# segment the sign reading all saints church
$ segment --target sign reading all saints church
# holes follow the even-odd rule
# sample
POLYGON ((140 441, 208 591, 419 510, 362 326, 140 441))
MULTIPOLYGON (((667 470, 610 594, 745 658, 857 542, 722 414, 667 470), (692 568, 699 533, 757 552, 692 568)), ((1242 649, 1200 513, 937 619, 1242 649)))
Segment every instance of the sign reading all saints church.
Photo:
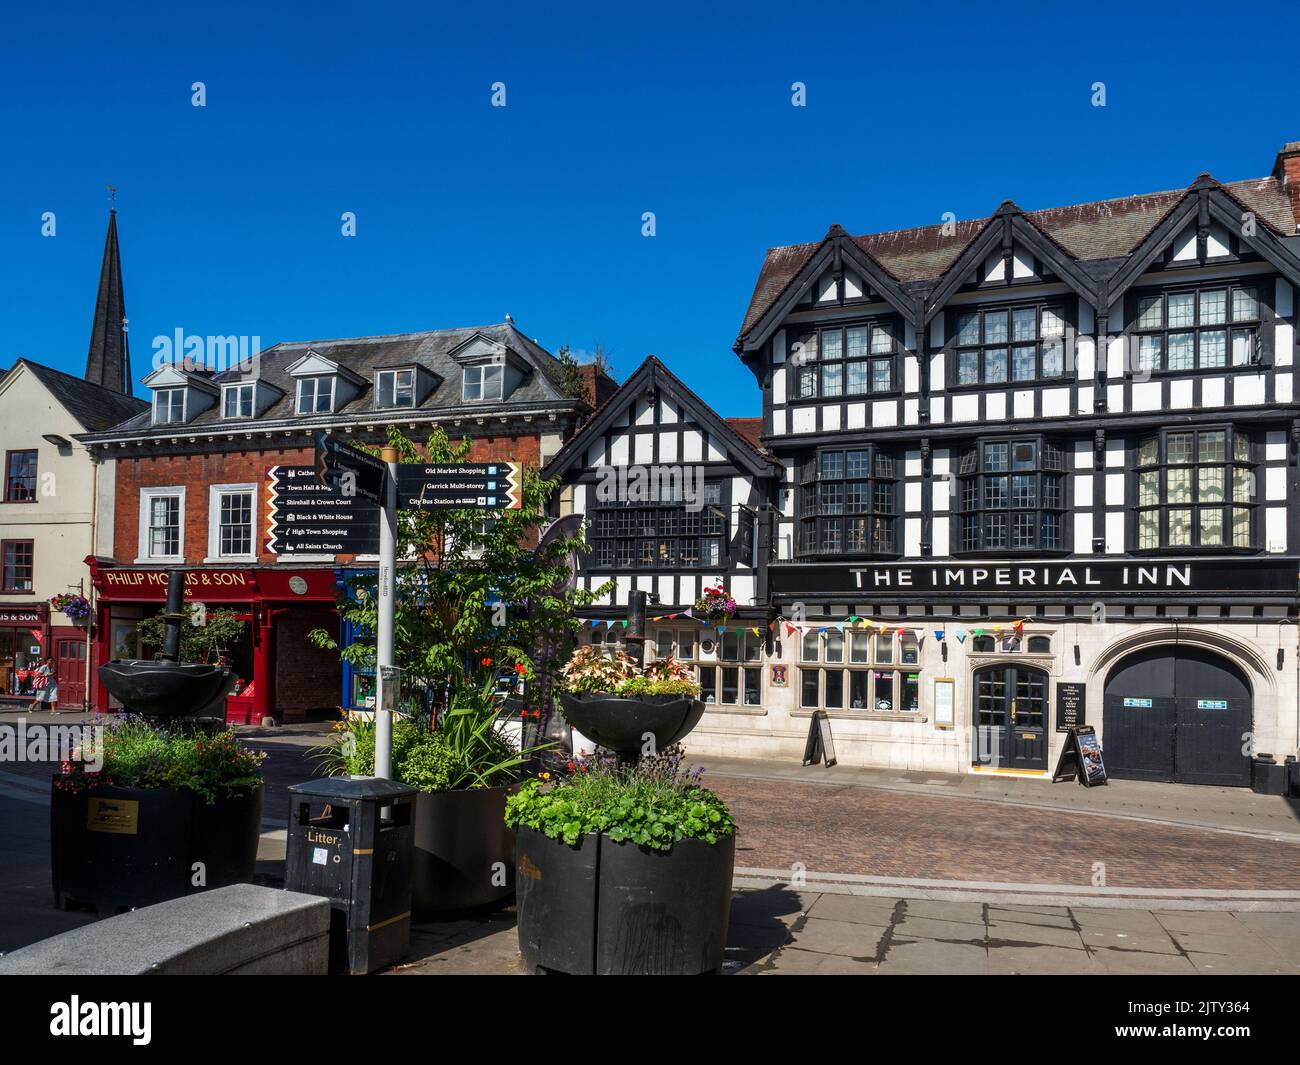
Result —
POLYGON ((864 565, 774 564, 770 570, 774 594, 833 594, 849 592, 886 592, 897 593, 947 591, 1035 593, 1040 592, 1145 592, 1296 589, 1299 575, 1296 559, 1189 559, 1173 561, 1016 561, 1004 563, 976 562, 897 563, 864 565))

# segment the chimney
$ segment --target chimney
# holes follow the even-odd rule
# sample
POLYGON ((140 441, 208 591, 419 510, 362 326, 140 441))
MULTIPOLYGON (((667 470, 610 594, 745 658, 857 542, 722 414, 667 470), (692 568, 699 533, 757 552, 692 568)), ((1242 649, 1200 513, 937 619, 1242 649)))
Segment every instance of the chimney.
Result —
POLYGON ((1284 145, 1276 157, 1272 176, 1281 183, 1289 196, 1295 223, 1295 232, 1300 233, 1300 141, 1293 141, 1284 145))

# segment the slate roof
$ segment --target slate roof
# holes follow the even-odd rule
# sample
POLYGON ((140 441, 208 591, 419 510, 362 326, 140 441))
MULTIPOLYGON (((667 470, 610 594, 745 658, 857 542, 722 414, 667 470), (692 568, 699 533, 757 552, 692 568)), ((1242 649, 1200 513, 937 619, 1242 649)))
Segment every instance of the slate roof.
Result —
MULTIPOLYGON (((552 355, 509 322, 490 325, 378 336, 279 343, 261 351, 257 377, 284 393, 254 421, 290 420, 305 427, 320 423, 337 422, 341 416, 401 418, 410 413, 461 415, 468 418, 514 409, 567 407, 585 410, 584 400, 564 394, 560 364, 552 355), (462 398, 461 367, 448 353, 478 333, 511 349, 533 369, 520 386, 501 402, 466 403, 462 398), (295 414, 295 380, 286 370, 311 351, 354 372, 366 382, 361 391, 331 414, 301 415, 295 414), (417 407, 392 410, 374 407, 373 382, 376 369, 406 367, 419 364, 441 379, 417 407)), ((174 435, 188 428, 245 425, 249 419, 222 419, 219 403, 181 425, 151 426, 149 410, 114 427, 114 432, 155 431, 162 435, 174 435)), ((252 374, 235 369, 217 373, 208 378, 215 385, 254 378, 252 374)))
MULTIPOLYGON (((1121 259, 1130 253, 1189 192, 1186 188, 1027 212, 1024 217, 1075 259, 1084 262, 1121 259)), ((937 281, 989 222, 988 217, 955 222, 953 233, 945 235, 941 224, 857 236, 851 239, 900 283, 923 283, 937 281)), ((769 248, 738 335, 743 340, 825 241, 769 248)), ((1246 210, 1253 211, 1260 222, 1282 236, 1292 236, 1300 225, 1300 202, 1274 176, 1226 183, 1220 186, 1246 210)))
POLYGON ((143 411, 149 411, 149 403, 118 391, 22 358, 21 363, 36 376, 74 418, 88 431, 99 431, 107 429, 143 411))

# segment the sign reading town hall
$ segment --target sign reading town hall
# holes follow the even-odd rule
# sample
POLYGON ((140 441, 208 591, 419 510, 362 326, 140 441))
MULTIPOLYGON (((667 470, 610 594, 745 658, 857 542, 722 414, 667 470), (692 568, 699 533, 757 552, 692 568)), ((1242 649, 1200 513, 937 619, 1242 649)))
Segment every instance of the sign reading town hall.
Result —
POLYGON ((902 593, 939 591, 984 593, 1003 592, 1025 595, 1063 591, 1092 591, 1108 593, 1250 591, 1296 592, 1300 566, 1295 558, 1253 559, 1193 559, 1138 561, 1053 561, 1017 560, 1005 563, 944 561, 931 564, 905 563, 861 565, 774 564, 769 571, 773 594, 786 595, 874 592, 902 593))

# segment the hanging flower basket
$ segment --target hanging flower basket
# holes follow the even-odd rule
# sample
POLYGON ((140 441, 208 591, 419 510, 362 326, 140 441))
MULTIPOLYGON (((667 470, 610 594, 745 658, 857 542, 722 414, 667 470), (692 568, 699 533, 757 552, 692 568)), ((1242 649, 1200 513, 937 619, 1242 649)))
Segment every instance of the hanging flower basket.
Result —
POLYGON ((695 610, 699 613, 706 615, 709 620, 715 624, 722 623, 735 615, 737 608, 735 600, 729 596, 721 584, 705 590, 695 601, 695 610))
POLYGON ((91 607, 87 598, 79 594, 73 593, 60 593, 50 598, 50 604, 52 609, 63 612, 72 622, 83 622, 88 618, 91 612, 91 607))

